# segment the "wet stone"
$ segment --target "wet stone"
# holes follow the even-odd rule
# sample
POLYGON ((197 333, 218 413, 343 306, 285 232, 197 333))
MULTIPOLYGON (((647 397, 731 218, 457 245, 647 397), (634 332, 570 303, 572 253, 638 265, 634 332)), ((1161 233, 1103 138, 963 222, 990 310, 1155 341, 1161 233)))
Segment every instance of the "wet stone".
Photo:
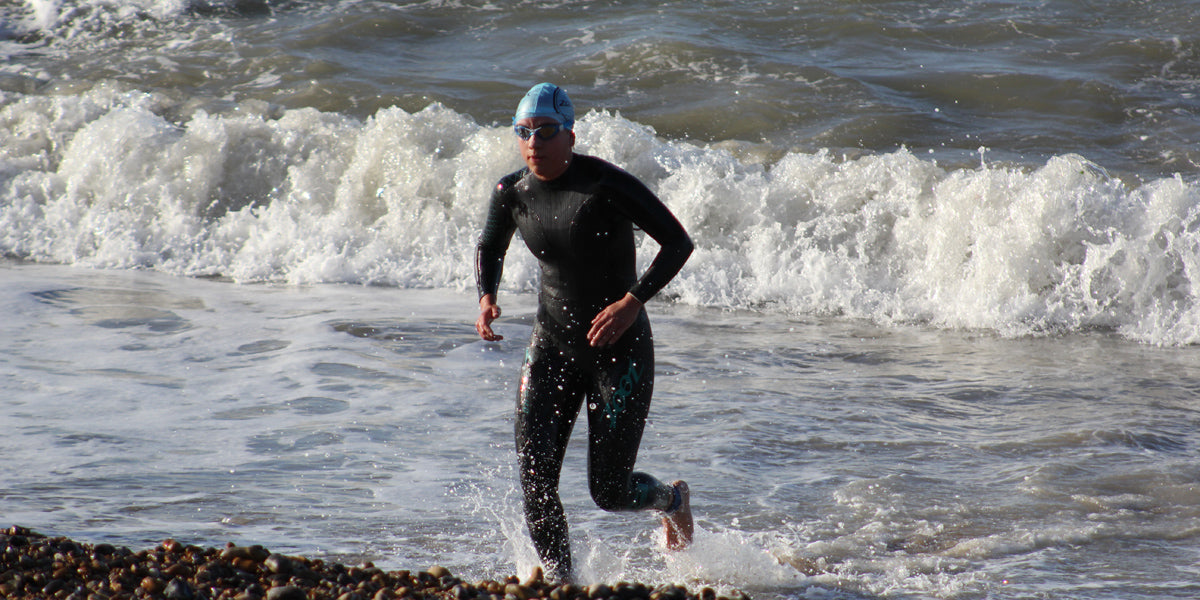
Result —
POLYGON ((226 547, 221 554, 221 558, 226 560, 239 559, 245 559, 256 562, 263 562, 271 553, 261 546, 257 545, 247 547, 231 546, 226 547))
POLYGON ((176 577, 169 582, 166 586, 163 593, 167 600, 194 600, 196 597, 196 593, 193 587, 185 581, 176 577))
POLYGON ((277 554, 270 554, 264 561, 264 566, 274 573, 283 574, 289 574, 293 572, 294 568, 294 564, 292 560, 285 556, 277 554))
POLYGON ((598 583, 587 587, 587 597, 593 600, 603 600, 612 595, 612 588, 606 584, 598 583))
POLYGON ((266 596, 266 600, 306 600, 307 596, 301 588, 291 585, 287 586, 274 587, 268 590, 266 596))
MULTIPOLYGON (((721 600, 710 587, 695 595, 680 586, 662 586, 652 590, 639 582, 597 583, 585 587, 547 584, 539 570, 524 580, 514 576, 468 584, 454 577, 448 569, 439 565, 426 570, 388 572, 369 563, 353 566, 275 554, 259 545, 200 548, 169 539, 152 549, 135 552, 108 544, 93 545, 62 538, 51 538, 17 526, 0 530, 0 599, 12 600, 290 600, 721 600)), ((727 596, 733 600, 749 600, 745 595, 735 591, 727 596)))

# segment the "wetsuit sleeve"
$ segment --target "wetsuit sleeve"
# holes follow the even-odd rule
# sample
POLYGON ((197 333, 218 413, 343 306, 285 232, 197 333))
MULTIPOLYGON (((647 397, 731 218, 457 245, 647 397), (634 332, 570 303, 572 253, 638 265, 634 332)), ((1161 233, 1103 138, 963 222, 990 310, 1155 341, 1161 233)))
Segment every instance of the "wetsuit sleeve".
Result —
POLYGON ((617 168, 607 179, 612 201, 618 210, 626 216, 636 226, 652 237, 660 246, 660 250, 647 270, 628 292, 644 303, 658 293, 680 270, 694 249, 692 241, 680 223, 660 199, 635 177, 617 168))
POLYGON ((512 198, 512 176, 500 180, 492 194, 484 227, 476 249, 475 265, 477 289, 480 298, 488 294, 496 294, 499 288, 506 252, 517 227, 507 203, 512 198))

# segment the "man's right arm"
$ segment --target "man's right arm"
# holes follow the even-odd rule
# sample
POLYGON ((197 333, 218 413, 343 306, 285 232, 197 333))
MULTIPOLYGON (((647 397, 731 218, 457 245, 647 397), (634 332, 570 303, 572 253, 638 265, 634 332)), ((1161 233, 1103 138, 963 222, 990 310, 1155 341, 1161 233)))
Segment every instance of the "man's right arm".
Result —
POLYGON ((480 313, 476 323, 477 331, 483 339, 490 341, 499 341, 503 337, 495 334, 491 327, 492 321, 499 317, 501 312, 496 299, 503 269, 504 257, 517 227, 505 202, 511 192, 511 182, 506 178, 497 185, 492 195, 485 224, 476 249, 475 264, 477 289, 480 299, 480 313))

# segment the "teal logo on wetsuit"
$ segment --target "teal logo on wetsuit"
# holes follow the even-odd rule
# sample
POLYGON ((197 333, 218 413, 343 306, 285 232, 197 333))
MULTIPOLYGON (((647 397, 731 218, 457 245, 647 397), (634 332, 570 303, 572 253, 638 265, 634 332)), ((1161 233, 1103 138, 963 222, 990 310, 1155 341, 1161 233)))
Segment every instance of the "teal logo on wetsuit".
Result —
POLYGON ((617 417, 625 410, 628 400, 633 393, 635 385, 640 381, 642 375, 633 360, 629 358, 629 367, 626 373, 622 375, 617 385, 614 389, 612 398, 605 406, 605 414, 609 422, 609 427, 615 429, 617 426, 617 417))

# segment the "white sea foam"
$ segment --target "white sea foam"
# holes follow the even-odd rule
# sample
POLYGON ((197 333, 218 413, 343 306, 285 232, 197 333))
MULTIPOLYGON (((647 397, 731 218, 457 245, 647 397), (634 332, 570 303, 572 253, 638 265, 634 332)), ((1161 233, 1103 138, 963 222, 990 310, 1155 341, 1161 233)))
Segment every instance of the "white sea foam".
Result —
MULTIPOLYGON (((1131 338, 1158 344, 1188 344, 1200 340, 1200 187, 1176 177, 1130 187, 1078 156, 1059 156, 1034 169, 983 162, 973 169, 947 169, 905 151, 847 159, 830 152, 788 154, 772 162, 737 157, 734 150, 661 139, 653 130, 609 112, 590 112, 579 119, 579 149, 624 166, 656 190, 694 236, 698 251, 666 293, 690 304, 859 317, 884 322, 925 322, 944 327, 991 330, 1010 335, 1110 327, 1131 338)), ((435 104, 416 114, 389 108, 364 121, 309 109, 286 111, 276 118, 260 103, 249 102, 226 114, 199 113, 178 123, 163 116, 164 99, 106 84, 81 95, 16 97, 0 108, 6 152, 0 159, 0 246, 7 254, 43 261, 117 268, 151 268, 181 275, 220 274, 239 281, 346 282, 466 289, 472 285, 471 254, 491 187, 501 175, 520 166, 510 134, 435 104)), ((536 267, 523 251, 511 251, 504 285, 510 290, 534 288, 536 267)), ((640 260, 647 264, 657 246, 646 239, 640 260)))

